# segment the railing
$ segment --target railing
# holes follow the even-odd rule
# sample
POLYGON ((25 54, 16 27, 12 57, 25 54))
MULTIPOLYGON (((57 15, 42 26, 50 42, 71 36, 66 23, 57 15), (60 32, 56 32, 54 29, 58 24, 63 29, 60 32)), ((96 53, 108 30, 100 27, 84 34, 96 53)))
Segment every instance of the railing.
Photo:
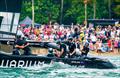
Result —
POLYGON ((0 38, 15 38, 16 33, 7 32, 3 31, 0 31, 0 38))

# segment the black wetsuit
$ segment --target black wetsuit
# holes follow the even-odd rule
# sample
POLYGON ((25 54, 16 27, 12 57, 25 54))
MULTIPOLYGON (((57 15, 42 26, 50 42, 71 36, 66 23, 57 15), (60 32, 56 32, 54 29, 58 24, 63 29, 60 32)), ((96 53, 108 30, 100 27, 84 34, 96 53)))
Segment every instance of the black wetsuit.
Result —
MULTIPOLYGON (((27 44, 26 40, 24 39, 18 39, 15 41, 15 45, 23 46, 27 44)), ((31 54, 31 50, 29 46, 27 46, 23 48, 24 52, 24 55, 30 55, 31 54)), ((21 48, 16 48, 18 50, 21 48)))
POLYGON ((61 52, 63 48, 64 52, 63 53, 60 57, 60 58, 64 58, 66 56, 67 52, 67 48, 66 44, 62 43, 60 45, 60 50, 61 52))
POLYGON ((83 52, 82 53, 81 55, 83 56, 87 56, 87 55, 89 51, 89 48, 84 46, 82 51, 85 51, 83 52))
POLYGON ((76 48, 80 49, 80 44, 79 43, 75 43, 76 47, 76 48))
MULTIPOLYGON (((70 44, 69 42, 69 50, 71 54, 76 48, 76 47, 75 43, 71 42, 70 44)), ((75 56, 75 52, 72 56, 69 55, 69 57, 73 57, 75 56)))

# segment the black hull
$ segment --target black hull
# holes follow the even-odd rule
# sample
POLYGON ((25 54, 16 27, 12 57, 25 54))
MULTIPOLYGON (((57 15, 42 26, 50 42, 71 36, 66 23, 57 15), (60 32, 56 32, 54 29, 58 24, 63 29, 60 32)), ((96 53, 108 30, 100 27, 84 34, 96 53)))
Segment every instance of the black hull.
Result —
MULTIPOLYGON (((48 43, 51 43, 49 42, 43 42, 30 40, 27 40, 28 44, 29 42, 31 47, 35 47, 48 48, 48 43)), ((0 38, 0 44, 5 44, 14 45, 15 40, 14 42, 14 40, 16 39, 12 38, 0 38)))
POLYGON ((44 56, 30 55, 29 56, 23 55, 11 55, 3 53, 0 53, 0 66, 5 67, 25 67, 36 66, 40 66, 44 64, 45 62, 45 64, 49 64, 53 62, 53 61, 56 62, 62 62, 66 64, 68 64, 74 66, 89 68, 93 68, 106 69, 111 69, 116 67, 111 63, 108 61, 98 58, 89 58, 91 57, 83 58, 64 58, 48 57, 44 56))

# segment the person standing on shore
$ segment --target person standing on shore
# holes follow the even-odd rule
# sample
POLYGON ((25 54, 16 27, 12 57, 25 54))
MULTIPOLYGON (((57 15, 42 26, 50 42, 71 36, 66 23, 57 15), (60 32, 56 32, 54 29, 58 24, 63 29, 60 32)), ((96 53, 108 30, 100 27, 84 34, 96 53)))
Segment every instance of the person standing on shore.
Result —
POLYGON ((109 38, 108 37, 107 44, 108 48, 108 52, 111 51, 112 51, 112 40, 109 38))
POLYGON ((120 40, 119 38, 118 45, 118 52, 120 52, 120 40))

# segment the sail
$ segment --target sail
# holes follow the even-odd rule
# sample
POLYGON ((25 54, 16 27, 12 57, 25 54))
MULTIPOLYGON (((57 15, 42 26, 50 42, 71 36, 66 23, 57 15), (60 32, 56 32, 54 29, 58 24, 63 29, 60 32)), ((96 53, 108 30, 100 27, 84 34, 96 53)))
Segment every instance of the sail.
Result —
POLYGON ((12 33, 16 33, 19 20, 21 8, 22 2, 22 0, 0 0, 0 16, 4 18, 1 20, 1 22, 0 31, 11 32, 12 33))

